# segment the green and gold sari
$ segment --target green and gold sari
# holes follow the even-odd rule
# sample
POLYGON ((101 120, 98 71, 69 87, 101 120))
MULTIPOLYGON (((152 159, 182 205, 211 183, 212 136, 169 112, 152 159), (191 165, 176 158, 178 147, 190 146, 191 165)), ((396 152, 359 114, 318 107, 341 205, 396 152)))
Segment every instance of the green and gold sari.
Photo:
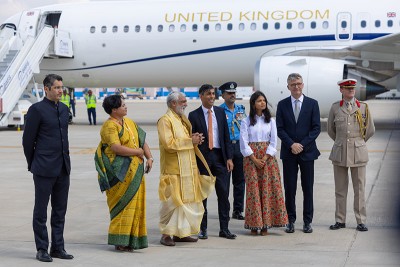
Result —
POLYGON ((113 245, 130 247, 134 249, 139 249, 148 247, 145 206, 145 191, 144 168, 143 160, 137 156, 129 157, 117 156, 111 149, 111 145, 118 144, 132 148, 136 148, 143 147, 146 133, 131 120, 124 117, 124 122, 122 126, 111 119, 107 120, 103 125, 100 133, 101 137, 101 141, 97 149, 95 156, 95 163, 98 174, 98 179, 101 191, 106 191, 107 199, 107 203, 109 207, 111 223, 109 227, 108 244, 113 245))

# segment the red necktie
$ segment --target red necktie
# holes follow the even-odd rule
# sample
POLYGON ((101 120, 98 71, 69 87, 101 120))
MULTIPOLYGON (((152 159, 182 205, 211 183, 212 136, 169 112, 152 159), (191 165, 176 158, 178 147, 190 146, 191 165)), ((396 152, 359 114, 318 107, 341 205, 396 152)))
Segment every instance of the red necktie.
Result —
POLYGON ((212 117, 212 111, 210 108, 208 111, 208 129, 209 149, 212 150, 214 146, 213 143, 213 134, 212 117))

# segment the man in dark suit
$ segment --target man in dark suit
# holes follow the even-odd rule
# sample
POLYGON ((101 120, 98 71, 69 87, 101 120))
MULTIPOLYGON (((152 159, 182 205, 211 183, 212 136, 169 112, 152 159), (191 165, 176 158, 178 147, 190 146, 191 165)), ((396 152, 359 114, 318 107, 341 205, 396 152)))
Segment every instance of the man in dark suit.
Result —
MULTIPOLYGON (((228 228, 230 207, 229 198, 229 173, 233 168, 232 156, 233 152, 230 143, 230 137, 225 113, 223 109, 214 105, 215 97, 215 89, 212 85, 204 84, 199 89, 199 93, 202 104, 199 108, 189 113, 189 120, 192 125, 193 132, 201 133, 205 138, 204 142, 198 147, 206 159, 212 173, 216 178, 215 188, 218 200, 218 210, 220 225, 220 229, 219 236, 229 239, 235 239, 236 235, 231 233, 228 228)), ((207 230, 207 198, 203 202, 205 210, 202 222, 200 228, 199 239, 208 239, 207 230)), ((207 171, 201 161, 197 159, 198 166, 201 174, 208 175, 207 171)))
POLYGON ((63 86, 62 77, 55 74, 48 74, 43 82, 44 90, 46 94, 45 98, 41 101, 32 105, 28 110, 25 128, 23 136, 23 147, 28 166, 28 170, 33 173, 33 177, 35 188, 35 202, 33 214, 33 227, 37 252, 36 257, 39 261, 48 262, 52 262, 52 257, 64 259, 71 259, 74 257, 65 251, 63 234, 70 181, 70 164, 68 134, 68 128, 69 110, 67 106, 60 102, 63 90, 63 86), (48 253, 49 242, 48 233, 46 225, 47 217, 47 208, 50 196, 52 209, 51 216, 51 242, 50 256, 48 253))
POLYGON ((280 101, 277 108, 276 119, 278 136, 281 140, 281 146, 280 157, 283 163, 283 173, 285 193, 285 201, 289 222, 285 231, 292 234, 295 231, 294 224, 296 220, 296 207, 295 202, 297 186, 297 178, 299 166, 301 174, 301 182, 303 193, 303 231, 311 234, 313 230, 311 226, 313 215, 313 195, 314 173, 314 162, 320 154, 315 141, 320 133, 320 115, 318 102, 311 98, 304 96, 302 92, 304 85, 301 74, 293 73, 288 76, 287 83, 287 87, 291 93, 291 96, 280 101))

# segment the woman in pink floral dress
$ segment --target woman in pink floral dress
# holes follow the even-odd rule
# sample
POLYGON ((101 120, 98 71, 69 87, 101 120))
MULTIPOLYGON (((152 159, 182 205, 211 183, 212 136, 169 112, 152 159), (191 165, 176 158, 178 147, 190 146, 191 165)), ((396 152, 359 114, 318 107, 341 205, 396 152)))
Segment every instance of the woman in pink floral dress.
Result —
POLYGON ((261 235, 267 235, 268 228, 275 227, 282 227, 286 225, 288 221, 282 189, 279 167, 275 157, 277 142, 277 135, 276 122, 272 117, 267 105, 267 100, 264 94, 257 90, 250 98, 250 113, 248 117, 242 121, 240 132, 240 150, 244 157, 244 171, 246 183, 246 194, 245 229, 250 229, 252 235, 257 235, 259 229, 261 235))

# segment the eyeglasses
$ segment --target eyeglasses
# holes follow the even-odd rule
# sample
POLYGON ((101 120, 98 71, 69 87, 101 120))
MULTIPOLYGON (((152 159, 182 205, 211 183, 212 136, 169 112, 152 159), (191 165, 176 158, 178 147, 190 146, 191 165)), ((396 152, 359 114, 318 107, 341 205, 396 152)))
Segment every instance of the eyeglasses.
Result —
POLYGON ((302 83, 293 83, 295 84, 291 84, 288 86, 292 88, 299 87, 300 87, 304 84, 302 83))

